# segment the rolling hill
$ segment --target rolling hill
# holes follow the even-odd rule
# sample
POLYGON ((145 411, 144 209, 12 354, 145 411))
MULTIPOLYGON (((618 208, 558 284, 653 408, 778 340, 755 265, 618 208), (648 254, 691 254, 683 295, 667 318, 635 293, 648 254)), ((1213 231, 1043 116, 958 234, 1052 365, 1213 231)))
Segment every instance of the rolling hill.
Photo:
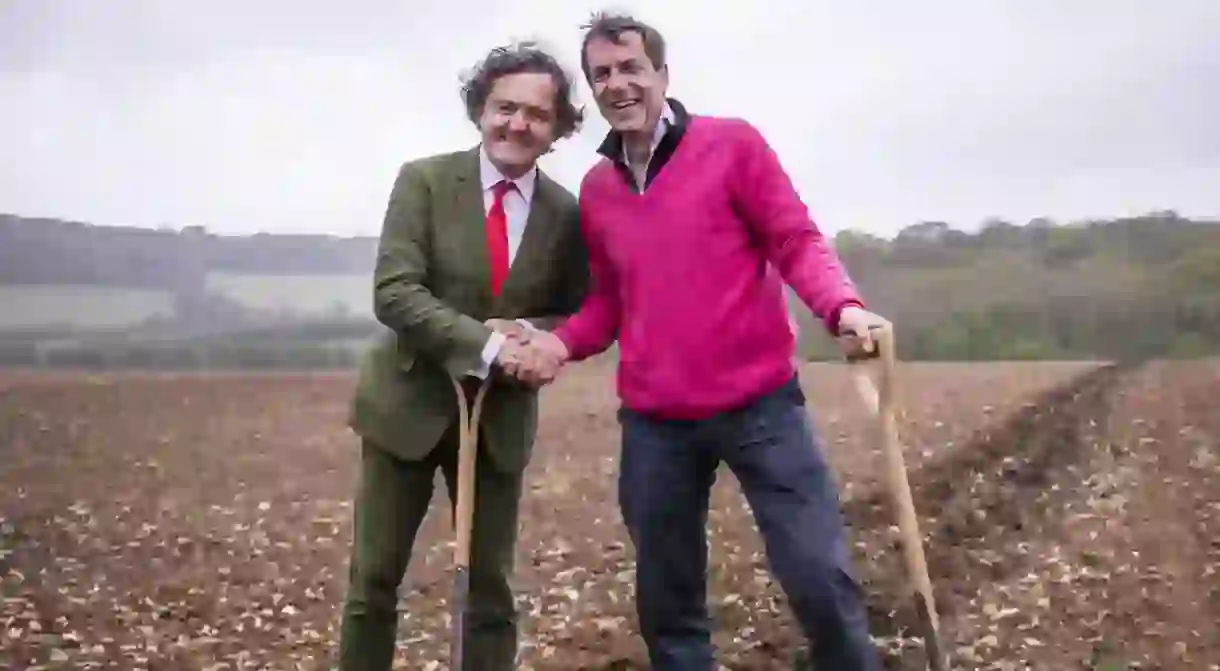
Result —
MULTIPOLYGON (((993 219, 972 234, 941 222, 913 223, 890 240, 851 230, 836 235, 835 246, 875 309, 896 321, 904 357, 912 359, 1136 359, 1220 353, 1220 225, 1214 221, 1189 219, 1167 211, 1139 217, 1060 224, 1042 218, 1020 225, 993 219)), ((0 214, 0 332, 3 341, 108 335, 130 340, 149 337, 183 340, 207 336, 311 339, 310 332, 351 340, 372 334, 370 274, 377 247, 377 238, 297 235, 220 236, 194 225, 175 230, 106 226, 53 219, 0 214)), ((809 358, 833 356, 832 345, 810 313, 793 300, 793 309, 802 328, 802 353, 809 358)))

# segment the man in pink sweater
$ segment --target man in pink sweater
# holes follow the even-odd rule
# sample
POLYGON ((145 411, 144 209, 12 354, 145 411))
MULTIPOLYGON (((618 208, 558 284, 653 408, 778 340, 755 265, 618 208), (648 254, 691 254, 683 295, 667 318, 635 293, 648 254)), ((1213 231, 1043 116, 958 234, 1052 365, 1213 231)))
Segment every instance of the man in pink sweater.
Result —
MULTIPOLYGON (((618 391, 622 401, 622 447, 619 482, 620 507, 637 555, 637 612, 653 667, 659 671, 710 671, 715 668, 706 607, 706 521, 710 490, 719 462, 725 462, 739 480, 765 540, 771 565, 812 644, 812 658, 820 670, 877 671, 881 666, 869 635, 861 591, 853 577, 833 477, 813 432, 795 367, 795 336, 786 308, 784 285, 789 285, 833 334, 871 351, 867 330, 886 321, 868 311, 835 254, 813 222, 774 153, 757 129, 742 120, 689 114, 679 102, 668 98, 664 42, 658 31, 629 17, 600 15, 589 25, 582 48, 582 69, 612 130, 598 151, 604 156, 585 176, 580 191, 581 224, 589 252, 590 287, 581 309, 552 333, 535 334, 532 342, 559 362, 584 360, 619 341, 618 391)), ((543 383, 555 372, 522 372, 543 383)))

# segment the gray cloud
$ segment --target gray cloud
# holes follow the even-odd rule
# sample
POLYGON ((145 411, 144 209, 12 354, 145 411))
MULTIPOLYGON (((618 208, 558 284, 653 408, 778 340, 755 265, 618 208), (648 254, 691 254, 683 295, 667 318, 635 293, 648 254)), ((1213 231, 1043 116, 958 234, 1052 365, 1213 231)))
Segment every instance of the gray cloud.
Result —
MULTIPOLYGON (((907 3, 893 1, 856 5, 778 1, 746 7, 741 2, 624 5, 660 26, 671 42, 671 93, 696 111, 746 117, 771 140, 820 223, 830 232, 851 226, 888 234, 919 219, 941 219, 969 228, 989 216, 1079 218, 1175 208, 1190 215, 1220 216, 1220 16, 1220 2, 1183 0, 1160 4, 1100 0, 907 3)), ((376 233, 395 169, 404 160, 477 142, 457 97, 458 75, 492 45, 514 38, 542 37, 575 72, 580 24, 600 4, 571 2, 363 2, 354 4, 220 1, 45 2, 0 3, 0 211, 146 226, 201 223, 220 231, 376 233)), ((586 130, 543 160, 546 169, 574 190, 606 128, 590 104, 586 130)), ((582 82, 581 102, 592 103, 582 82)))

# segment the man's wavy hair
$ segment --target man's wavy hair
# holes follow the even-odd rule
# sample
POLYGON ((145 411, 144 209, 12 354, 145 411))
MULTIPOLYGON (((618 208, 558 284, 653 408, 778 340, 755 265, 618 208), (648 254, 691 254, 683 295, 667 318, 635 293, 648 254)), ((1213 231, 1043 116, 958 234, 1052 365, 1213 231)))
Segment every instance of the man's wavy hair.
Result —
POLYGON ((592 82, 587 56, 587 46, 593 39, 602 39, 621 45, 624 32, 639 33, 646 55, 655 69, 660 70, 666 66, 666 41, 657 29, 629 14, 606 11, 594 12, 588 21, 582 28, 585 32, 581 47, 581 68, 587 82, 592 82))
POLYGON ((558 61, 534 42, 528 41, 494 48, 462 80, 461 94, 469 120, 477 126, 494 83, 502 76, 523 73, 539 73, 551 75, 556 87, 555 111, 555 139, 568 138, 581 128, 584 118, 584 109, 573 102, 574 89, 572 79, 558 61))

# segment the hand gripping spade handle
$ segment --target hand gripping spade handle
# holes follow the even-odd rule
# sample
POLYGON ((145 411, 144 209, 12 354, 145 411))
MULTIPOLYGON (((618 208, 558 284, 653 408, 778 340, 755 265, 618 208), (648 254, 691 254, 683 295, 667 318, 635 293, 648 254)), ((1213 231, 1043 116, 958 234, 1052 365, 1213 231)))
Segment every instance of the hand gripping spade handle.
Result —
POLYGON ((455 556, 454 593, 452 599, 450 655, 450 668, 456 671, 463 670, 465 619, 469 588, 469 568, 475 492, 476 461, 478 445, 479 422, 483 401, 490 385, 490 376, 481 383, 472 405, 468 403, 465 390, 459 380, 453 380, 459 407, 459 443, 457 473, 457 498, 454 523, 456 531, 455 556))
POLYGON ((892 325, 870 329, 875 344, 872 352, 847 357, 848 363, 852 365, 856 386, 864 401, 878 420, 877 431, 885 461, 887 487, 897 513, 907 576, 913 587, 913 596, 930 671, 944 671, 948 668, 939 634, 939 620, 934 600, 920 531, 907 475, 902 448, 898 440, 895 407, 895 381, 896 363, 895 340, 892 325), (874 384, 866 368, 880 362, 879 384, 874 384))

